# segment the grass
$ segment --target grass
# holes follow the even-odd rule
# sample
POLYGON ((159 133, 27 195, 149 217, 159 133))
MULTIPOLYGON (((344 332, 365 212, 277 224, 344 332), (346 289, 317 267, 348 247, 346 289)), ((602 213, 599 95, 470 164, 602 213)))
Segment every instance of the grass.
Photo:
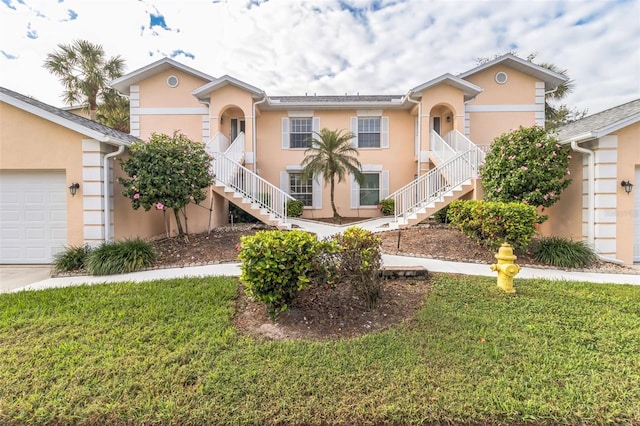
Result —
POLYGON ((232 324, 237 281, 230 278, 187 279, 77 287, 0 295, 0 424, 401 424, 439 423, 638 424, 640 417, 640 287, 536 280, 516 280, 517 295, 507 295, 496 289, 494 278, 435 275, 432 292, 414 320, 387 331, 348 340, 320 342, 259 340, 237 334, 232 324))

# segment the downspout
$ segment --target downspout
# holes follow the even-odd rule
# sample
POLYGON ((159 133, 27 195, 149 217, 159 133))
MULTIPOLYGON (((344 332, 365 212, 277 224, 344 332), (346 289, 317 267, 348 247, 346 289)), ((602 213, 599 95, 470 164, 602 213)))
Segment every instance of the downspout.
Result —
POLYGON ((256 117, 256 105, 264 102, 268 99, 265 94, 261 100, 253 103, 252 118, 252 139, 253 161, 253 172, 257 174, 257 140, 256 117))
POLYGON ((110 153, 105 155, 103 159, 104 181, 103 180, 104 217, 104 239, 105 243, 109 241, 111 237, 109 234, 110 232, 110 206, 109 185, 110 181, 109 176, 109 160, 123 153, 125 149, 125 145, 120 145, 117 151, 110 153))
POLYGON ((572 150, 588 155, 588 229, 587 235, 588 239, 588 243, 590 247, 595 248, 595 173, 595 158, 594 151, 578 146, 578 140, 571 140, 571 146, 572 150))
POLYGON ((417 171, 416 175, 419 179, 420 176, 421 168, 421 133, 422 135, 421 128, 421 124, 422 120, 421 111, 422 110, 421 105, 422 105, 421 101, 413 100, 407 94, 407 100, 410 102, 418 105, 418 123, 417 127, 418 133, 418 139, 417 162, 417 171))

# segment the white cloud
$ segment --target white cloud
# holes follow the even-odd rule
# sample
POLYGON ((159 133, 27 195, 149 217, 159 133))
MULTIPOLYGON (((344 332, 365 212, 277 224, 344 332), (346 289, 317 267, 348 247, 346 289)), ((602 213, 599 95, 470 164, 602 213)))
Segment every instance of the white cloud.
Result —
POLYGON ((515 50, 522 56, 537 52, 537 61, 553 63, 568 70, 576 83, 576 91, 564 101, 569 105, 595 112, 640 97, 640 0, 614 1, 489 1, 348 1, 328 0, 317 2, 286 0, 255 1, 155 0, 67 0, 60 2, 45 0, 0 2, 0 85, 60 106, 61 84, 42 67, 43 59, 60 44, 82 39, 102 44, 108 55, 122 55, 130 71, 178 51, 176 60, 214 76, 230 74, 273 95, 314 93, 323 94, 403 94, 413 87, 446 72, 459 73, 475 67, 477 59, 515 50))

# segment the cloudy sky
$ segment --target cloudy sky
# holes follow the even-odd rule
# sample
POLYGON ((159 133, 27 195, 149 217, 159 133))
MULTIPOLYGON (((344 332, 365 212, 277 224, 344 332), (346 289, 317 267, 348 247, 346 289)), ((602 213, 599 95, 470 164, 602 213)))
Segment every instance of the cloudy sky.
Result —
POLYGON ((0 85, 60 107, 61 83, 41 66, 45 58, 58 44, 83 39, 103 45, 109 56, 120 55, 125 59, 129 72, 166 56, 213 76, 228 74, 264 90, 268 95, 335 94, 405 94, 409 89, 447 72, 457 74, 477 66, 478 59, 512 51, 523 57, 535 52, 537 62, 551 63, 568 70, 576 85, 575 91, 563 103, 594 113, 640 97, 640 0, 577 0, 563 1, 541 0, 472 0, 466 1, 392 0, 0 0, 0 85))

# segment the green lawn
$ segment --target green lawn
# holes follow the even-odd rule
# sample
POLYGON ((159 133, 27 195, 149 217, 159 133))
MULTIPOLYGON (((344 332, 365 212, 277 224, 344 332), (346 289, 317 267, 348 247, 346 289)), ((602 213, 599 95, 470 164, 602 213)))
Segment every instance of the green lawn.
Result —
POLYGON ((415 320, 392 330, 343 341, 317 342, 273 342, 240 336, 232 326, 237 280, 228 278, 184 279, 139 284, 125 283, 0 295, 0 424, 316 424, 329 423, 362 424, 481 423, 640 424, 640 287, 597 284, 517 280, 517 295, 506 295, 495 289, 495 278, 436 275, 428 301, 415 320))

